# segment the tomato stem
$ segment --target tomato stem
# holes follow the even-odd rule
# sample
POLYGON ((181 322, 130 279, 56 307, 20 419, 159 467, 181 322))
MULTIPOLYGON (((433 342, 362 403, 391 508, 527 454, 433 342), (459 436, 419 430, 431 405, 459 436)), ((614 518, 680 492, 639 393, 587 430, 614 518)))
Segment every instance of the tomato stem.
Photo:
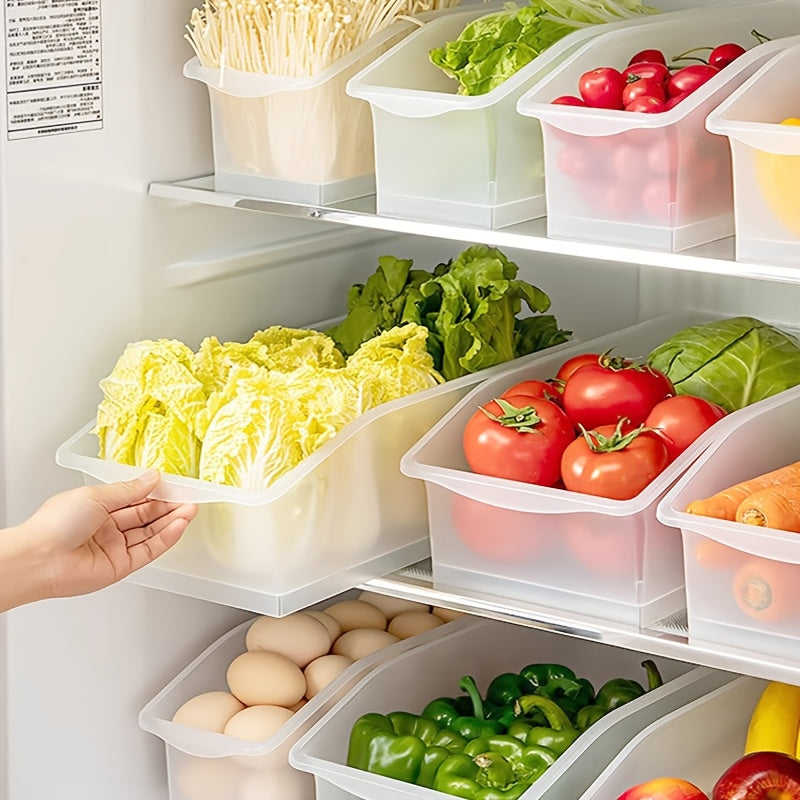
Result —
POLYGON ((499 415, 495 415, 482 406, 480 408, 488 418, 507 428, 512 428, 521 433, 530 433, 537 432, 535 426, 543 421, 532 406, 516 407, 502 398, 497 398, 493 401, 500 407, 503 413, 499 415))
POLYGON ((591 451, 595 453, 605 453, 623 450, 635 440, 638 436, 647 431, 653 431, 653 428, 648 428, 643 424, 631 430, 627 433, 622 432, 623 428, 629 421, 628 417, 623 417, 617 423, 614 432, 607 436, 595 430, 588 430, 581 425, 578 426, 591 451))
MULTIPOLYGON (((710 52, 714 49, 713 47, 703 46, 702 47, 698 47, 687 50, 680 54, 672 56, 672 60, 682 60, 693 56, 691 54, 706 50, 710 52)), ((703 59, 696 58, 693 60, 699 60, 708 63, 703 59)))

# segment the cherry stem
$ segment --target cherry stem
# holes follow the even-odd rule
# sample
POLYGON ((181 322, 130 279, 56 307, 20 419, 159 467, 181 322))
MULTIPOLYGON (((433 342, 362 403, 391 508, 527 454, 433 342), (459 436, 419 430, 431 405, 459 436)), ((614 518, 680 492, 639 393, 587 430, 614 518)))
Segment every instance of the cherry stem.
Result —
MULTIPOLYGON (((710 52, 715 49, 713 47, 705 46, 693 48, 682 53, 674 56, 672 56, 672 60, 682 60, 692 55, 691 54, 706 50, 710 52)), ((701 58, 696 60, 702 60, 701 58)))
POLYGON ((751 35, 760 43, 764 43, 772 40, 771 38, 764 35, 755 29, 751 30, 751 35))

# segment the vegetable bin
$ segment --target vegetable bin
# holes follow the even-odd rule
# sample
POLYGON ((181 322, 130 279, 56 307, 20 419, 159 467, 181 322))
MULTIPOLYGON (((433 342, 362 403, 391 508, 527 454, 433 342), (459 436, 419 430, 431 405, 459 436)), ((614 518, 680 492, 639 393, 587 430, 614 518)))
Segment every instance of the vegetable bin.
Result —
POLYGON ((800 36, 785 39, 787 48, 768 62, 755 74, 709 114, 706 123, 708 130, 728 137, 732 154, 737 260, 796 266, 800 257, 800 128, 796 127, 799 111, 795 90, 800 67, 800 36), (795 120, 789 124, 780 124, 786 120, 795 120))
POLYGON ((787 45, 780 39, 759 45, 751 32, 754 27, 770 38, 800 33, 800 6, 793 0, 774 0, 764 3, 748 3, 697 12, 690 22, 676 15, 651 19, 642 25, 609 31, 590 41, 519 99, 519 113, 537 118, 543 123, 549 236, 625 245, 657 250, 676 251, 734 234, 734 219, 731 162, 727 140, 706 130, 705 121, 709 112, 787 45), (552 104, 559 95, 576 94, 580 75, 603 65, 623 69, 632 55, 644 48, 658 48, 670 58, 689 49, 731 41, 750 49, 671 109, 657 114, 552 104))
MULTIPOLYGON (((402 475, 398 466, 403 453, 473 387, 507 365, 501 365, 445 382, 435 387, 380 405, 364 413, 263 491, 255 491, 164 473, 154 495, 161 499, 199 504, 199 511, 186 535, 154 564, 139 572, 134 580, 245 609, 280 616, 427 557, 430 553, 423 485, 402 475)), ((134 478, 142 469, 98 457, 98 441, 90 421, 56 450, 57 464, 83 473, 87 482, 109 482, 134 478)), ((538 352, 522 358, 518 363, 528 363, 542 354, 538 352)), ((321 323, 313 328, 324 331, 328 323, 321 323)))
MULTIPOLYGON (((516 114, 516 102, 527 89, 583 43, 606 30, 640 26, 641 19, 585 27, 567 35, 491 91, 474 96, 456 94, 457 83, 429 61, 429 52, 456 38, 467 24, 502 7, 499 3, 493 7, 475 5, 431 21, 359 72, 347 83, 347 94, 368 101, 372 108, 375 142, 376 201, 378 214, 414 219, 495 228, 545 215, 543 157, 539 122, 516 114)), ((663 0, 648 4, 666 11, 677 11, 699 5, 692 0, 663 0)), ((680 15, 682 25, 692 18, 680 15)))
MULTIPOLYGON (((346 95, 345 85, 351 77, 417 27, 411 20, 395 22, 317 74, 309 77, 287 77, 202 66, 196 57, 185 63, 183 73, 186 77, 203 82, 208 88, 211 116, 215 190, 287 202, 326 204, 372 194, 375 188, 372 126, 368 104, 346 95)), ((423 20, 442 11, 419 15, 423 20)))
MULTIPOLYGON (((349 735, 354 722, 364 713, 401 710, 419 713, 434 698, 458 695, 461 675, 473 675, 482 694, 492 679, 501 673, 518 671, 528 664, 545 662, 565 665, 598 688, 608 679, 620 677, 642 680, 642 653, 489 620, 475 620, 472 625, 441 632, 441 636, 381 664, 355 685, 290 750, 291 765, 314 774, 318 800, 334 800, 348 795, 365 800, 417 800, 443 798, 439 792, 350 767, 346 763, 349 735)), ((666 684, 608 713, 581 735, 522 796, 529 800, 551 793, 560 798, 576 798, 634 735, 657 718, 728 682, 732 677, 706 668, 691 669, 689 665, 659 658, 656 662, 666 684)))
POLYGON ((692 783, 710 796, 715 783, 725 770, 743 756, 749 720, 767 681, 741 676, 655 721, 635 736, 600 774, 579 799, 617 798, 634 785, 666 776, 681 778, 692 783))
POLYGON ((705 320, 700 313, 660 317, 537 359, 534 364, 512 366, 477 386, 403 456, 401 471, 426 482, 434 585, 518 599, 552 608, 635 626, 646 626, 685 607, 681 543, 678 531, 656 520, 656 504, 682 472, 710 443, 716 427, 709 429, 632 500, 622 501, 476 474, 469 469, 462 450, 463 427, 477 409, 519 381, 531 378, 544 380, 554 376, 560 364, 571 355, 582 352, 602 353, 611 348, 620 356, 645 353, 686 326, 705 320))
POLYGON ((139 715, 140 727, 163 740, 166 748, 170 800, 220 800, 247 800, 258 797, 274 797, 283 800, 314 800, 314 786, 311 776, 292 768, 288 761, 288 749, 339 699, 362 678, 378 665, 400 654, 441 636, 445 630, 457 629, 471 621, 465 617, 428 632, 403 640, 356 661, 301 708, 271 737, 264 741, 247 741, 211 731, 194 728, 172 722, 172 717, 185 701, 205 691, 226 691, 226 670, 231 661, 246 650, 245 637, 252 620, 248 620, 222 636, 198 656, 145 705, 139 715))
POLYGON ((800 538, 798 534, 686 513, 685 508, 693 501, 706 498, 737 483, 800 460, 800 431, 796 422, 800 409, 800 386, 742 409, 736 415, 737 425, 726 427, 724 433, 703 453, 661 501, 656 514, 663 523, 680 528, 682 532, 686 582, 689 639, 693 645, 711 644, 716 649, 733 649, 738 653, 749 652, 759 659, 784 660, 789 664, 797 664, 797 642, 800 637, 800 538))

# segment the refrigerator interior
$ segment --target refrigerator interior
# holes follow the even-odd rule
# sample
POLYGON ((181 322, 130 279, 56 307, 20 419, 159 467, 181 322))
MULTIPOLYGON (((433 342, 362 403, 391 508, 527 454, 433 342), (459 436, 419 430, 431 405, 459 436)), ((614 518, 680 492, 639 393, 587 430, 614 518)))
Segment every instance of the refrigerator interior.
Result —
MULTIPOLYGON (((372 272, 381 254, 411 257, 426 267, 457 254, 468 242, 427 239, 150 197, 147 183, 210 174, 212 166, 206 87, 181 77, 181 65, 192 53, 181 37, 194 0, 96 0, 102 14, 102 128, 1 141, 0 151, 0 410, 0 510, 5 526, 20 522, 50 494, 78 485, 81 477, 54 465, 55 447, 88 419, 100 398, 98 385, 128 342, 144 338, 178 338, 195 347, 206 334, 236 340, 270 324, 303 325, 340 314, 348 287, 372 272)), ((163 743, 139 729, 136 716, 146 701, 205 646, 247 616, 246 612, 124 583, 91 596, 40 603, 0 617, 0 799, 167 800, 163 743)), ((691 307, 797 324, 800 287, 531 252, 508 251, 525 277, 550 294, 558 321, 584 339, 677 308, 691 307)))

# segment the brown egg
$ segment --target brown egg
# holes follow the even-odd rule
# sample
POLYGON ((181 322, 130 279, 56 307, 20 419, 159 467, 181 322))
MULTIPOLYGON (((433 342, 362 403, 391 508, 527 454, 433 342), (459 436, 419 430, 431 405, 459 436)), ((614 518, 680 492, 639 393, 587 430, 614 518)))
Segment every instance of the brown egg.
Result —
POLYGON ((438 607, 432 607, 432 613, 444 622, 448 622, 463 616, 465 616, 465 612, 457 611, 456 610, 438 607))
POLYGON ((306 691, 306 682, 302 671, 292 660, 281 654, 264 651, 249 651, 237 656, 230 664, 227 671, 227 681, 231 692, 246 705, 276 705, 290 707, 304 696, 306 691))
POLYGON ((244 704, 231 693, 223 691, 212 691, 195 696, 184 703, 174 714, 172 721, 176 723, 202 729, 221 733, 227 723, 233 716, 244 708, 244 704))
POLYGON ((383 612, 372 604, 358 600, 344 600, 325 608, 325 613, 335 618, 341 627, 343 633, 359 628, 372 628, 382 630, 386 629, 388 620, 383 612))
POLYGON ((272 705, 254 705, 246 708, 234 715, 226 725, 223 734, 247 741, 263 741, 269 738, 279 730, 293 716, 293 712, 284 707, 272 705))
POLYGON ((328 652, 331 644, 330 633, 322 622, 305 612, 296 612, 285 617, 279 618, 264 616, 257 618, 248 628, 246 636, 246 646, 249 651, 269 651, 285 655, 301 668, 316 658, 328 652))
POLYGON ((380 609, 389 621, 403 611, 430 611, 430 606, 422 603, 372 592, 364 590, 358 596, 359 600, 370 603, 380 609))
POLYGON ((335 679, 349 666, 353 663, 353 658, 339 654, 327 654, 310 663, 304 670, 307 685, 306 698, 311 699, 335 679))
POLYGON ((329 632, 331 645, 341 634, 342 632, 341 626, 335 618, 322 611, 310 610, 304 612, 313 617, 323 624, 329 632))
POLYGON ((426 611, 406 611, 400 613, 391 620, 387 630, 401 639, 405 639, 443 625, 443 621, 438 617, 426 611))
POLYGON ((333 654, 350 656, 355 661, 400 640, 398 637, 386 631, 374 628, 362 628, 348 631, 342 634, 334 643, 332 650, 333 654))

